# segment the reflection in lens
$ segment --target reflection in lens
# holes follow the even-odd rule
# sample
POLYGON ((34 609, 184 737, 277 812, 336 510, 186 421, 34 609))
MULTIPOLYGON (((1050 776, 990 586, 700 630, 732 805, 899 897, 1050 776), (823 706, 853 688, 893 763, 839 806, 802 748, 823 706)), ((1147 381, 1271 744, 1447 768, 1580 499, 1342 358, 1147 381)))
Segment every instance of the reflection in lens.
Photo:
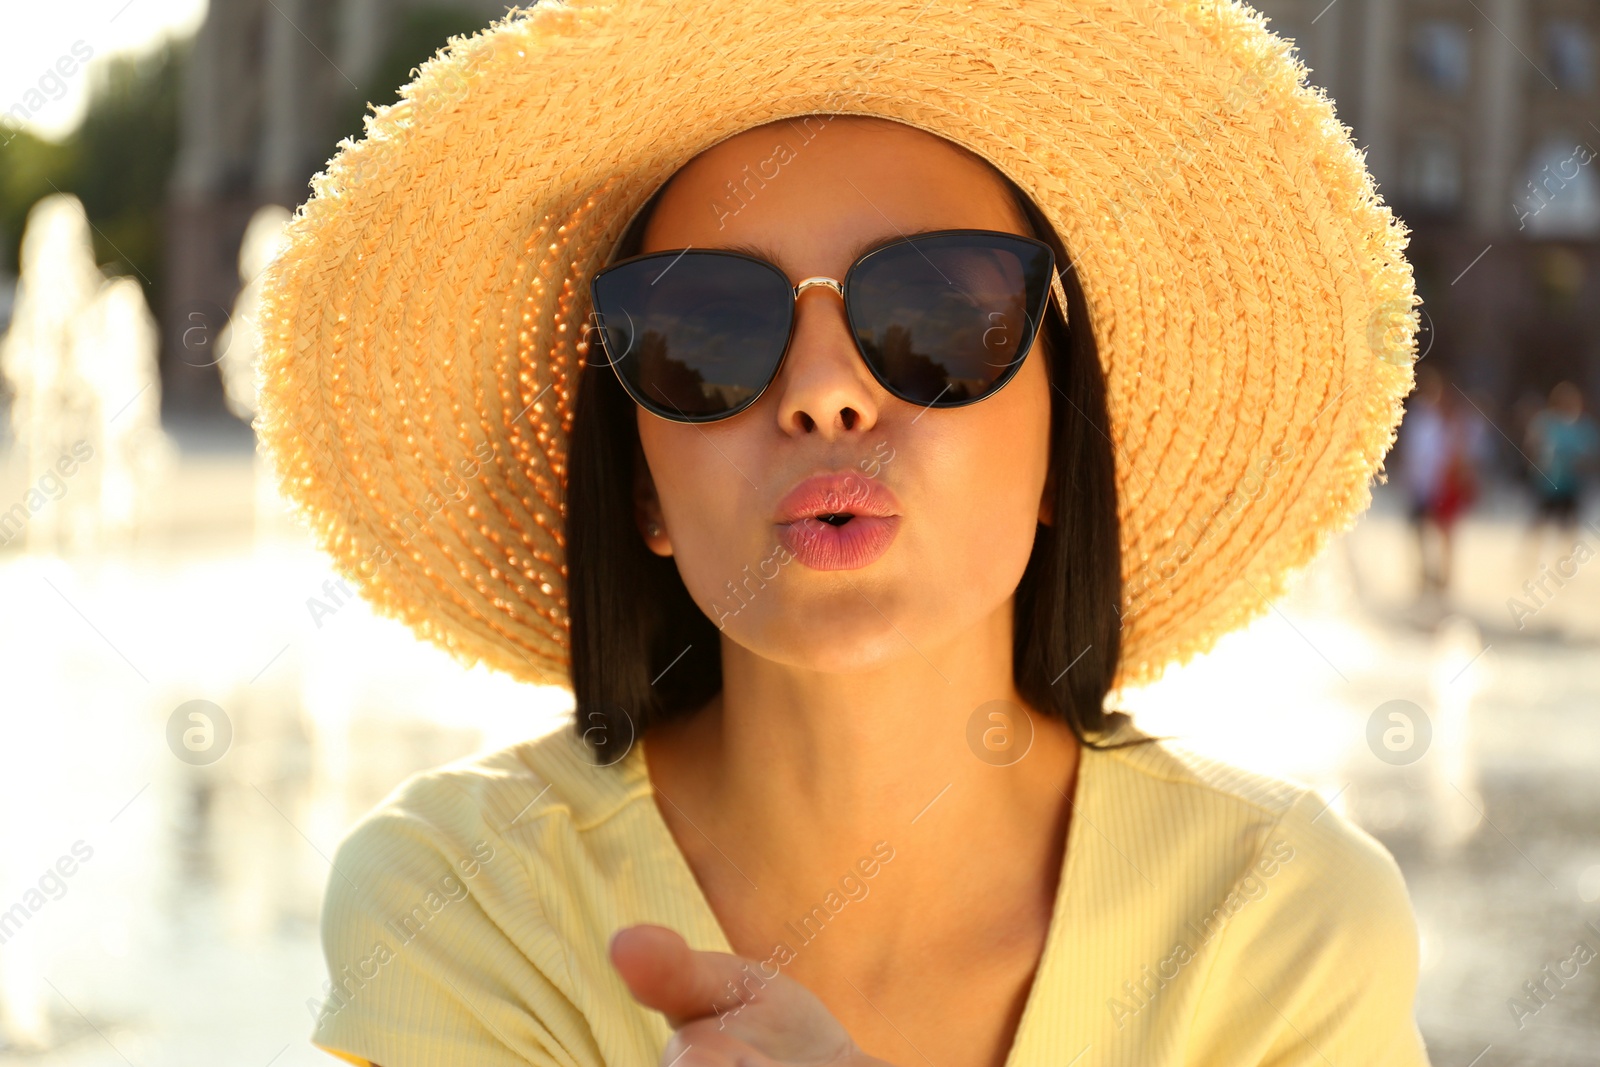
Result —
POLYGON ((1052 260, 1046 249, 1023 239, 994 234, 925 236, 887 246, 865 258, 848 283, 852 326, 870 363, 888 387, 904 399, 923 404, 955 405, 985 396, 1009 375, 1029 349, 1043 307, 1052 260))
POLYGON ((593 294, 609 351, 625 381, 662 414, 701 418, 724 414, 750 402, 766 384, 788 338, 793 293, 786 278, 775 268, 746 257, 708 251, 656 254, 612 268, 596 277, 593 294))

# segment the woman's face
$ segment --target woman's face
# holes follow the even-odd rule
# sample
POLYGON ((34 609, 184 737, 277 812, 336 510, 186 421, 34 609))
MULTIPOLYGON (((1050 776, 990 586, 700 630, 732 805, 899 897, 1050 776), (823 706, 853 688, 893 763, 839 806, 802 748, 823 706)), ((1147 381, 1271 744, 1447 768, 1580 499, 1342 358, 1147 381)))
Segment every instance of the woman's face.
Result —
MULTIPOLYGON (((961 409, 926 408, 891 396, 875 380, 853 344, 842 300, 830 288, 813 285, 797 301, 792 342, 777 379, 752 406, 730 419, 706 425, 677 424, 638 410, 638 427, 648 470, 638 489, 641 531, 656 520, 662 532, 644 537, 654 552, 673 555, 690 595, 734 643, 768 660, 825 672, 865 671, 904 657, 932 656, 964 641, 990 641, 1009 634, 1011 604, 1044 508, 1050 409, 1044 345, 1036 343, 1016 376, 996 394, 961 409), (803 480, 829 473, 852 478, 842 494, 848 503, 875 496, 894 517, 832 531, 818 528, 821 553, 794 552, 791 547, 804 530, 784 530, 784 499, 803 480)), ((853 116, 787 120, 734 135, 683 166, 663 194, 643 237, 641 251, 757 245, 795 283, 816 274, 842 280, 858 250, 871 243, 926 229, 977 228, 1027 234, 999 178, 984 162, 931 134, 893 122, 853 116)))

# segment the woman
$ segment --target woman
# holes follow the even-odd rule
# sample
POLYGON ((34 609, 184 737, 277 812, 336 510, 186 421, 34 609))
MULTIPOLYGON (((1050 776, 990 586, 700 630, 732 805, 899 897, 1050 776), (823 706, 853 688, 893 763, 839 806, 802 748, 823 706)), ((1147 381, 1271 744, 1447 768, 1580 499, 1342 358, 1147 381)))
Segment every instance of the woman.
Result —
POLYGON ((1482 421, 1446 387, 1445 379, 1436 371, 1426 366, 1417 372, 1416 401, 1403 424, 1398 443, 1410 496, 1409 516, 1416 532, 1421 576, 1419 599, 1438 607, 1449 597, 1451 581, 1455 523, 1472 505, 1478 496, 1478 466, 1486 449, 1482 421))
POLYGON ((1398 235, 1343 134, 1257 21, 1230 4, 1112 2, 915 10, 641 3, 541 6, 451 47, 329 167, 267 280, 262 432, 290 493, 362 595, 466 659, 574 689, 574 728, 410 778, 348 834, 334 858, 323 922, 330 973, 312 1040, 354 1064, 1208 1064, 1427 1061, 1413 1020, 1417 933, 1400 873, 1384 849, 1303 788, 1200 759, 1143 734, 1105 702, 1257 614, 1330 532, 1360 512, 1411 382, 1412 296, 1398 235), (1180 80, 1184 92, 1151 91, 1155 74, 1180 80))

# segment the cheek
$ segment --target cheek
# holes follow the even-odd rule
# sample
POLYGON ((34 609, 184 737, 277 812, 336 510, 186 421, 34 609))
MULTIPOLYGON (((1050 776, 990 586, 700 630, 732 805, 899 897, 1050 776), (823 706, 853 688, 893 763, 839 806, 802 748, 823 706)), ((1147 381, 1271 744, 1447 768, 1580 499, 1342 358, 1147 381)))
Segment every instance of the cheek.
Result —
POLYGON ((748 517, 759 507, 753 496, 754 490, 741 472, 757 473, 757 463, 740 441, 737 427, 699 427, 669 423, 641 413, 639 426, 641 443, 653 478, 677 566, 689 593, 703 608, 719 595, 726 581, 736 578, 745 563, 755 564, 761 559, 760 544, 751 541, 753 526, 748 517))
POLYGON ((1015 379, 994 396, 970 408, 953 410, 939 425, 939 462, 928 472, 932 477, 930 499, 936 500, 936 529, 944 532, 933 550, 950 573, 967 575, 971 591, 987 600, 1009 596, 1015 589, 1035 540, 1048 464, 1050 406, 1047 381, 1042 362, 1030 359, 1015 379))

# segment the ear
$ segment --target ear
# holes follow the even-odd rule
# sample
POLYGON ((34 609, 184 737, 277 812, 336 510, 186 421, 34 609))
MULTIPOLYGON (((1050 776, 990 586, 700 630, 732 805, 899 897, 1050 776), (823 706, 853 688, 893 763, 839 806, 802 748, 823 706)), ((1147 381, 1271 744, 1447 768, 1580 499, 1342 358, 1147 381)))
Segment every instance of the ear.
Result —
POLYGON ((1055 464, 1052 462, 1050 466, 1041 496, 1038 522, 1047 526, 1053 525, 1056 482, 1055 464))
POLYGON ((662 557, 670 557, 673 552, 654 482, 641 446, 635 446, 633 500, 635 524, 647 548, 653 553, 662 557))

